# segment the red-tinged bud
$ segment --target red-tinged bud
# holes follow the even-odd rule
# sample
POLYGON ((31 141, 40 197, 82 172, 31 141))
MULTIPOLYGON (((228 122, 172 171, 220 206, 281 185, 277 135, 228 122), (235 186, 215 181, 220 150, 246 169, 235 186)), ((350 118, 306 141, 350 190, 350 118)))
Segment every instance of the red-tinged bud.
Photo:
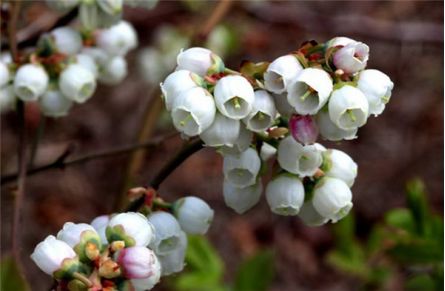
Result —
POLYGON ((318 137, 319 130, 312 116, 308 115, 299 115, 293 114, 289 121, 289 129, 294 139, 304 145, 307 145, 315 143, 318 137))

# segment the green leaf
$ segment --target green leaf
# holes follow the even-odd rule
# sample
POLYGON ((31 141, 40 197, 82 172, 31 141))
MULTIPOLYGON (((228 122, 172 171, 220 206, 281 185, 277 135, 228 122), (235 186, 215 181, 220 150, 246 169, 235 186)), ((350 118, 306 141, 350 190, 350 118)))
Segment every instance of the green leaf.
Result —
POLYGON ((215 281, 212 277, 209 277, 207 273, 201 272, 189 272, 191 273, 182 274, 177 277, 175 284, 175 290, 188 291, 221 291, 225 290, 224 286, 219 282, 215 281))
POLYGON ((268 62, 264 62, 254 63, 250 61, 243 61, 241 65, 240 72, 245 76, 249 76, 255 79, 263 79, 263 75, 264 73, 267 69, 269 65, 269 63, 268 62))
POLYGON ((6 290, 4 291, 13 290, 17 290, 24 291, 31 290, 23 275, 19 267, 15 261, 11 256, 5 256, 1 262, 0 275, 0 279, 1 281, 0 286, 0 290, 6 290))
POLYGON ((399 243, 389 250, 389 254, 395 259, 400 262, 406 264, 418 264, 439 262, 443 262, 443 245, 439 241, 432 239, 427 240, 413 240, 399 243))
POLYGON ((426 274, 422 274, 424 275, 419 275, 409 279, 406 283, 404 288, 408 291, 414 291, 418 290, 427 291, 432 291, 437 290, 436 285, 434 279, 430 276, 426 274))
POLYGON ((222 260, 216 251, 205 237, 199 236, 188 236, 188 246, 186 256, 186 262, 188 267, 193 271, 198 271, 203 272, 207 274, 207 276, 212 276, 214 280, 218 280, 222 277, 224 269, 224 264, 222 260))
POLYGON ((338 249, 331 252, 327 256, 327 262, 335 268, 343 272, 360 278, 364 280, 368 279, 370 271, 367 265, 366 260, 365 254, 362 247, 357 243, 351 244, 348 253, 338 249))
POLYGON ((395 209, 388 212, 385 216, 385 223, 393 227, 402 229, 410 233, 415 233, 416 231, 416 223, 414 220, 412 212, 407 209, 402 208, 398 209, 395 209))
POLYGON ((416 224, 416 230, 418 234, 423 235, 428 234, 428 228, 430 213, 426 197, 425 188, 424 184, 421 179, 417 178, 409 181, 406 186, 407 196, 407 202, 408 206, 412 213, 412 215, 416 224))
POLYGON ((349 215, 348 215, 339 222, 332 226, 332 230, 334 234, 336 245, 337 250, 345 254, 349 254, 352 247, 355 243, 355 220, 354 213, 351 211, 349 215))
POLYGON ((267 290, 271 283, 274 277, 274 255, 272 251, 262 251, 249 258, 243 262, 239 268, 237 273, 234 285, 234 291, 240 291, 253 290, 258 291, 267 290))

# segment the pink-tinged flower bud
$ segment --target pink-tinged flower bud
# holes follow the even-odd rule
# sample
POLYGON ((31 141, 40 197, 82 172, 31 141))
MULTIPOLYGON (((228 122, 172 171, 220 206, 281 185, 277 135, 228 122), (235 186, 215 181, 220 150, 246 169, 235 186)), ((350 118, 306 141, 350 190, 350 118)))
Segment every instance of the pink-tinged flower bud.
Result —
POLYGON ((146 247, 138 246, 133 247, 125 248, 118 252, 117 258, 117 262, 121 267, 123 271, 124 276, 129 279, 142 279, 154 276, 155 277, 159 277, 160 271, 160 264, 154 252, 146 247))
POLYGON ((334 55, 333 62, 337 69, 341 69, 346 73, 353 74, 364 69, 366 67, 369 56, 369 48, 366 44, 359 42, 350 43, 337 51, 334 55))
POLYGON ((289 129, 293 138, 297 141, 304 145, 314 144, 317 139, 319 132, 318 127, 315 121, 312 116, 308 115, 292 115, 289 121, 289 129))

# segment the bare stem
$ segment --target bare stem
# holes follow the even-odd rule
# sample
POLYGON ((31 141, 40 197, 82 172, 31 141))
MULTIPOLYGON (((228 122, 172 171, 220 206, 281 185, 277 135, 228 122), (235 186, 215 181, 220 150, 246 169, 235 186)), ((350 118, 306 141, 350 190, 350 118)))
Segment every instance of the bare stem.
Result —
POLYGON ((38 149, 39 145, 44 133, 45 129, 46 121, 46 117, 42 114, 41 113, 37 132, 32 143, 30 157, 28 167, 29 167, 33 168, 35 159, 38 149))
POLYGON ((196 37, 195 36, 194 42, 195 44, 199 44, 203 42, 207 39, 208 36, 214 28, 222 19, 227 13, 230 9, 231 6, 233 2, 233 0, 220 0, 205 23, 200 31, 196 37))

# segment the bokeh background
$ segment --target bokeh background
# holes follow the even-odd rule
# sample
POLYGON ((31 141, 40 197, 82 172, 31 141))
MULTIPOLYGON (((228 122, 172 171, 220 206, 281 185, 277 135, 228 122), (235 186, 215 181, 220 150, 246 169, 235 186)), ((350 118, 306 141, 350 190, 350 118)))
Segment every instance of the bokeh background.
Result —
MULTIPOLYGON (((372 226, 382 221, 385 211, 405 205, 405 184, 411 177, 420 177, 424 182, 433 212, 443 217, 443 101, 443 2, 413 1, 283 1, 234 2, 222 23, 230 30, 229 46, 224 61, 229 68, 238 69, 242 60, 260 61, 273 59, 297 48, 305 40, 326 41, 335 36, 347 36, 367 43, 371 49, 368 67, 378 69, 389 75, 395 84, 392 99, 383 114, 377 118, 370 118, 366 126, 359 130, 359 139, 337 143, 322 142, 327 146, 344 150, 359 164, 359 174, 353 189, 357 240, 366 240, 372 226)), ((263 198, 254 209, 241 216, 225 206, 222 197, 222 158, 211 149, 205 149, 194 155, 173 173, 160 188, 160 193, 167 201, 191 194, 204 198, 217 213, 208 237, 226 264, 224 280, 231 281, 240 262, 246 257, 261 249, 273 249, 275 276, 268 290, 357 290, 364 286, 362 281, 334 267, 326 261, 326 255, 335 245, 332 227, 328 225, 317 228, 305 227, 298 218, 273 216, 263 198)), ((119 86, 101 86, 92 99, 83 105, 75 106, 68 117, 47 120, 44 134, 38 149, 35 165, 53 162, 70 144, 75 146, 73 157, 103 149, 135 142, 146 108, 158 95, 153 81, 165 68, 153 73, 140 71, 141 60, 139 54, 143 48, 160 46, 166 25, 177 28, 180 34, 191 35, 201 28, 217 2, 163 1, 153 10, 128 9, 123 16, 135 26, 139 35, 140 47, 129 55, 129 75, 119 86)), ((77 165, 61 170, 57 169, 40 173, 28 178, 23 209, 22 256, 27 277, 32 283, 33 290, 47 290, 52 280, 38 269, 28 257, 35 245, 49 234, 55 234, 66 221, 88 222, 98 215, 113 212, 118 195, 124 192, 124 180, 129 155, 122 155, 77 165)), ((141 168, 133 178, 132 185, 145 185, 167 159, 179 149, 182 141, 176 136, 159 148, 149 151, 143 159, 141 168)), ((1 170, 4 175, 16 171, 16 116, 13 111, 1 116, 1 170)), ((2 254, 8 253, 14 183, 1 187, 1 232, 2 254)), ((44 18, 49 22, 58 16, 36 1, 30 1, 22 20, 24 24, 44 18)), ((39 123, 39 113, 36 106, 28 105, 25 118, 32 139, 39 123)), ((166 115, 161 113, 152 136, 157 136, 173 130, 166 115)), ((402 290, 407 274, 401 273, 391 279, 389 290, 402 290)), ((170 290, 168 282, 156 288, 170 290)))

